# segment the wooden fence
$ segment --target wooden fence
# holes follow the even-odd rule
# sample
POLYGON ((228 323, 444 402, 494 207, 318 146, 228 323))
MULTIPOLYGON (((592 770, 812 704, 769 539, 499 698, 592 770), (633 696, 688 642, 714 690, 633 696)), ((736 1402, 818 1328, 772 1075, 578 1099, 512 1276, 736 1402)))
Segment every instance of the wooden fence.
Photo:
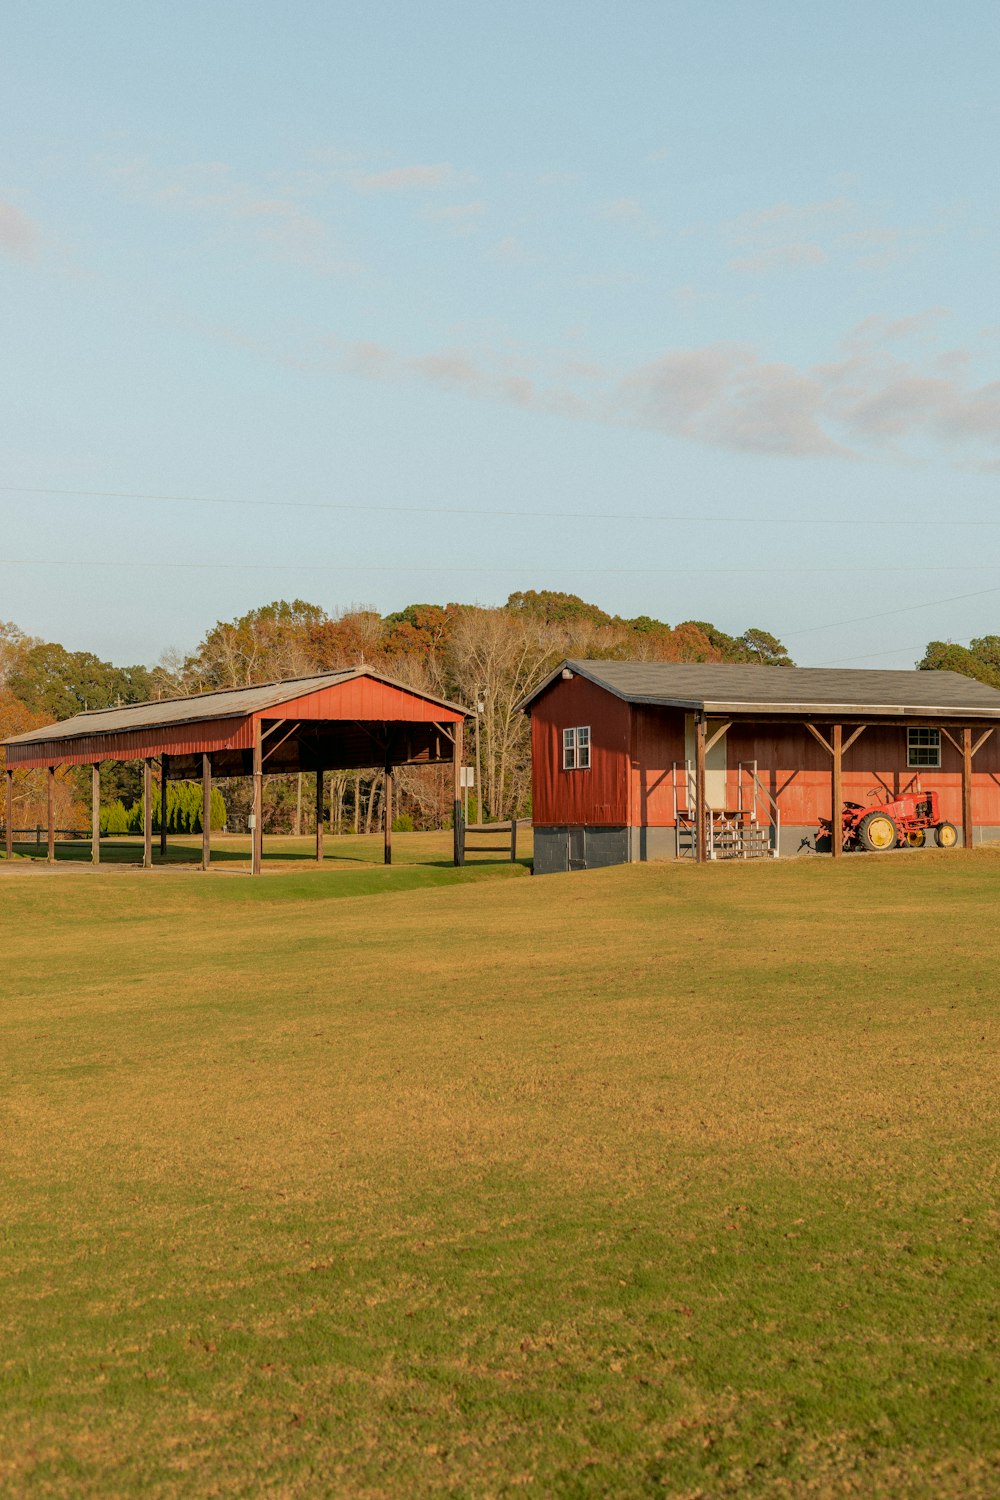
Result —
POLYGON ((484 824, 462 824, 461 853, 461 861, 464 865, 466 852, 509 852, 509 858, 513 863, 517 859, 517 831, 519 826, 526 828, 532 826, 529 819, 515 820, 484 824), (470 835, 478 837, 488 836, 501 839, 502 843, 471 844, 467 841, 470 835))
MULTIPOLYGON (((37 824, 27 828, 13 828, 11 832, 14 843, 28 843, 41 844, 47 842, 47 828, 43 825, 37 824)), ((72 840, 84 840, 89 841, 91 837, 91 829, 61 829, 55 828, 54 833, 57 838, 61 837, 72 840)), ((6 829, 0 824, 0 843, 6 839, 6 829)))

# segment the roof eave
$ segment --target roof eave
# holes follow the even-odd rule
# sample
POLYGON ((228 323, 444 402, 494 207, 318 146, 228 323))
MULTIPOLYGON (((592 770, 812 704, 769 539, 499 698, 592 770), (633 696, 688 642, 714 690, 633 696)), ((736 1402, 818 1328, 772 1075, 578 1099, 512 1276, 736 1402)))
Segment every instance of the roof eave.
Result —
MULTIPOLYGON (((141 722, 112 729, 102 728, 99 724, 67 732, 58 722, 0 741, 0 746, 39 745, 55 742, 73 742, 98 737, 151 732, 213 721, 238 721, 264 714, 300 696, 294 693, 276 697, 253 708, 228 713, 202 714, 180 718, 172 718, 162 723, 141 722)), ((465 706, 442 699, 367 668, 360 667, 329 675, 337 678, 329 686, 336 686, 363 677, 375 680, 466 718, 471 717, 471 711, 465 706)), ((212 693, 173 700, 149 700, 156 704, 179 702, 203 703, 212 693)), ((137 713, 151 705, 147 703, 134 705, 137 713)), ((299 678, 288 682, 303 682, 315 679, 299 678)), ((65 726, 72 723, 72 718, 61 723, 65 726)), ((261 689, 273 684, 260 684, 261 689)))
POLYGON ((622 701, 639 701, 620 691, 583 668, 577 659, 564 659, 539 685, 521 698, 515 705, 515 712, 527 712, 530 708, 561 676, 564 671, 569 670, 573 676, 580 676, 622 701))
MULTIPOLYGON (((729 715, 750 718, 760 714, 769 714, 791 717, 817 716, 822 717, 844 717, 855 721, 866 716, 901 718, 927 717, 944 718, 962 717, 983 718, 1000 718, 1000 708, 993 709, 970 705, 908 705, 817 703, 759 703, 706 701, 696 706, 702 711, 714 715, 729 715)), ((663 706, 686 706, 674 700, 645 700, 658 702, 663 706)))

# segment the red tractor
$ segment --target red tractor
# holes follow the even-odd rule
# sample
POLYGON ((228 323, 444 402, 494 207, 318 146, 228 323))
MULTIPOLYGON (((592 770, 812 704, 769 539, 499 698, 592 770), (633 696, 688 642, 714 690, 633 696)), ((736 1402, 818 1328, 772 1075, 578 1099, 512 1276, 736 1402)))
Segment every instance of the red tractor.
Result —
MULTIPOLYGON (((918 790, 886 798, 880 805, 868 808, 856 802, 845 802, 842 811, 844 848, 876 852, 899 847, 920 848, 926 843, 928 831, 932 831, 935 843, 942 848, 954 848, 959 838, 954 824, 940 819, 938 792, 923 792, 918 790)), ((829 850, 832 843, 832 819, 820 818, 815 844, 818 851, 829 850)), ((877 798, 879 791, 874 789, 868 796, 877 798)))

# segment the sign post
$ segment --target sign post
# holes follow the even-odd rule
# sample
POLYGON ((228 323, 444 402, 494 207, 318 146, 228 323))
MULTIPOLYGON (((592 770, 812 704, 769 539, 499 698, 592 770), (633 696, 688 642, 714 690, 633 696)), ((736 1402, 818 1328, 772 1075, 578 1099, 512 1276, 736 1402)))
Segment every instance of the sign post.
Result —
POLYGON ((464 791, 464 817, 466 825, 468 825, 469 817, 469 788, 475 786, 475 772, 473 767, 463 766, 460 772, 461 779, 460 784, 464 791))

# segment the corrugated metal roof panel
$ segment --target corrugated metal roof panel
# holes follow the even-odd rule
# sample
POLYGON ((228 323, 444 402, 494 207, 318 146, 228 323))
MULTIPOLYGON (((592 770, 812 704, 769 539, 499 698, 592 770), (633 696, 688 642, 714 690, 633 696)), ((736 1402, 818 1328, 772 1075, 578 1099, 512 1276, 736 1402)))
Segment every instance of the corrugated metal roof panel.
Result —
POLYGON ((204 720, 241 717, 268 709, 356 678, 367 677, 395 688, 452 713, 464 716, 467 712, 462 706, 432 697, 382 675, 362 668, 348 670, 242 688, 227 689, 178 699, 162 700, 78 714, 55 725, 44 726, 2 742, 13 746, 149 730, 204 720))
POLYGON ((570 659, 520 705, 526 708, 567 669, 578 673, 628 702, 688 708, 710 712, 744 714, 754 711, 777 714, 830 713, 914 716, 968 715, 979 718, 1000 717, 1000 692, 959 673, 940 671, 886 671, 874 669, 789 668, 718 663, 674 663, 570 659))

